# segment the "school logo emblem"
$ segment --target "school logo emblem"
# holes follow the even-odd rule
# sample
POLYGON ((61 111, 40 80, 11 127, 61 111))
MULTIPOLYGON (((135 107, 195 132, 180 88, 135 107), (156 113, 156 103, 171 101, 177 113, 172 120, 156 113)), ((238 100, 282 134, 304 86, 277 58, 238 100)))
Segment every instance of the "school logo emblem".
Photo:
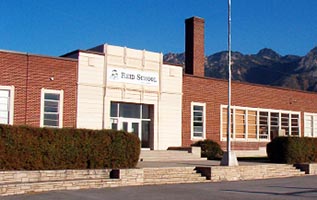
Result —
POLYGON ((118 80, 119 76, 118 78, 118 74, 117 70, 113 69, 115 70, 112 70, 111 74, 110 79, 114 80, 118 80))

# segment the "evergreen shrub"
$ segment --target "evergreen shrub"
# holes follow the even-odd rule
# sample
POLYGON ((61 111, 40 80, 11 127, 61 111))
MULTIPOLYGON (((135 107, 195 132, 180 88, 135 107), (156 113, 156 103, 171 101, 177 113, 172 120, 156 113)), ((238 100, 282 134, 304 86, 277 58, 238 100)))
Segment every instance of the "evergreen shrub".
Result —
POLYGON ((221 159, 223 155, 224 152, 223 151, 218 143, 213 141, 213 140, 206 139, 204 140, 195 142, 192 146, 197 146, 201 147, 201 157, 207 157, 208 160, 221 159))
POLYGON ((140 152, 140 142, 137 136, 133 134, 121 131, 107 130, 95 130, 67 128, 58 129, 52 128, 37 128, 25 126, 20 126, 0 125, 0 170, 47 170, 70 169, 92 169, 115 168, 131 168, 135 167, 138 161, 140 152))
POLYGON ((283 163, 294 164, 299 163, 316 162, 317 160, 317 140, 316 138, 294 137, 276 137, 276 138, 271 141, 271 142, 267 144, 267 155, 271 162, 278 163, 283 163))

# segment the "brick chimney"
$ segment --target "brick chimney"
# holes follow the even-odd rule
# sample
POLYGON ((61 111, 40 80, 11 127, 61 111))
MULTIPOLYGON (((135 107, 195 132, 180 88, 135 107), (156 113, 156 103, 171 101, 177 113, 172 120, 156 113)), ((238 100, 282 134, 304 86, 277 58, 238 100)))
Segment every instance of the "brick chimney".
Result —
POLYGON ((204 19, 202 18, 196 17, 192 17, 185 20, 185 73, 187 74, 191 74, 196 76, 200 76, 204 77, 204 23, 204 19))

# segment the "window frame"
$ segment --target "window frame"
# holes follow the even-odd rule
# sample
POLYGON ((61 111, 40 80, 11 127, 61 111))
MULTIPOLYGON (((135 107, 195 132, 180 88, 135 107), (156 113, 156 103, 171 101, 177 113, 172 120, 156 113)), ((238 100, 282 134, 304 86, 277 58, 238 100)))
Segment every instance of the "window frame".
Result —
POLYGON ((12 86, 4 86, 0 85, 0 90, 8 90, 9 92, 9 106, 8 123, 6 124, 10 125, 13 125, 14 121, 14 102, 15 88, 12 84, 12 86))
MULTIPOLYGON (((275 126, 277 126, 279 131, 283 130, 282 123, 282 114, 287 114, 288 116, 288 130, 290 134, 293 127, 298 129, 298 135, 290 135, 288 136, 297 137, 301 137, 301 115, 299 111, 282 110, 272 109, 257 108, 247 107, 235 106, 231 106, 232 111, 233 115, 232 117, 234 123, 236 109, 237 110, 245 110, 246 118, 245 122, 246 138, 236 138, 235 136, 236 132, 235 128, 235 124, 231 125, 233 126, 233 130, 231 132, 233 141, 259 142, 266 142, 271 140, 270 136, 272 126, 271 121, 272 116, 271 115, 272 113, 277 114, 278 118, 277 120, 278 125, 275 126), (250 111, 256 112, 256 139, 254 138, 249 138, 248 127, 249 123, 247 113, 250 111), (260 135, 260 113, 267 113, 267 138, 261 138, 260 135), (298 122, 297 126, 292 127, 292 115, 296 115, 298 116, 297 121, 298 122)), ((227 123, 223 121, 223 109, 227 109, 228 105, 220 105, 220 140, 222 141, 226 141, 226 136, 224 136, 224 126, 227 126, 227 123)))
POLYGON ((196 102, 191 102, 191 140, 198 140, 205 139, 206 137, 206 103, 196 102), (202 121, 203 125, 203 129, 202 136, 195 136, 194 127, 194 106, 199 106, 203 107, 203 113, 202 111, 203 117, 202 121))
POLYGON ((317 132, 316 132, 313 130, 317 130, 317 127, 313 126, 316 124, 315 122, 317 122, 317 113, 314 113, 304 112, 304 137, 313 137, 313 138, 317 137, 317 132), (312 119, 311 124, 312 126, 310 128, 312 132, 312 133, 310 132, 308 136, 306 130, 307 126, 306 128, 306 121, 307 117, 310 117, 312 119))
POLYGON ((62 90, 55 90, 42 88, 41 91, 41 100, 40 123, 40 127, 56 128, 62 128, 63 126, 63 111, 64 95, 64 91, 62 90), (44 118, 45 110, 44 112, 45 98, 45 94, 58 94, 59 96, 58 112, 59 116, 58 121, 59 119, 58 124, 59 124, 58 127, 56 126, 48 126, 44 125, 44 118))

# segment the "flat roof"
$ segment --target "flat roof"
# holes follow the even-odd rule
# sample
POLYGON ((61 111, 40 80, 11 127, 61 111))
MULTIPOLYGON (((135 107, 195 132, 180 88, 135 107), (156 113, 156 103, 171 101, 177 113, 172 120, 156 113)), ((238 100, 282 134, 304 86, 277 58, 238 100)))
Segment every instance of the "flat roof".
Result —
POLYGON ((20 52, 16 51, 6 50, 0 49, 0 52, 7 53, 17 54, 24 55, 32 56, 43 57, 55 59, 57 59, 71 61, 76 61, 76 63, 78 59, 64 57, 52 56, 45 55, 35 54, 24 52, 20 52))

